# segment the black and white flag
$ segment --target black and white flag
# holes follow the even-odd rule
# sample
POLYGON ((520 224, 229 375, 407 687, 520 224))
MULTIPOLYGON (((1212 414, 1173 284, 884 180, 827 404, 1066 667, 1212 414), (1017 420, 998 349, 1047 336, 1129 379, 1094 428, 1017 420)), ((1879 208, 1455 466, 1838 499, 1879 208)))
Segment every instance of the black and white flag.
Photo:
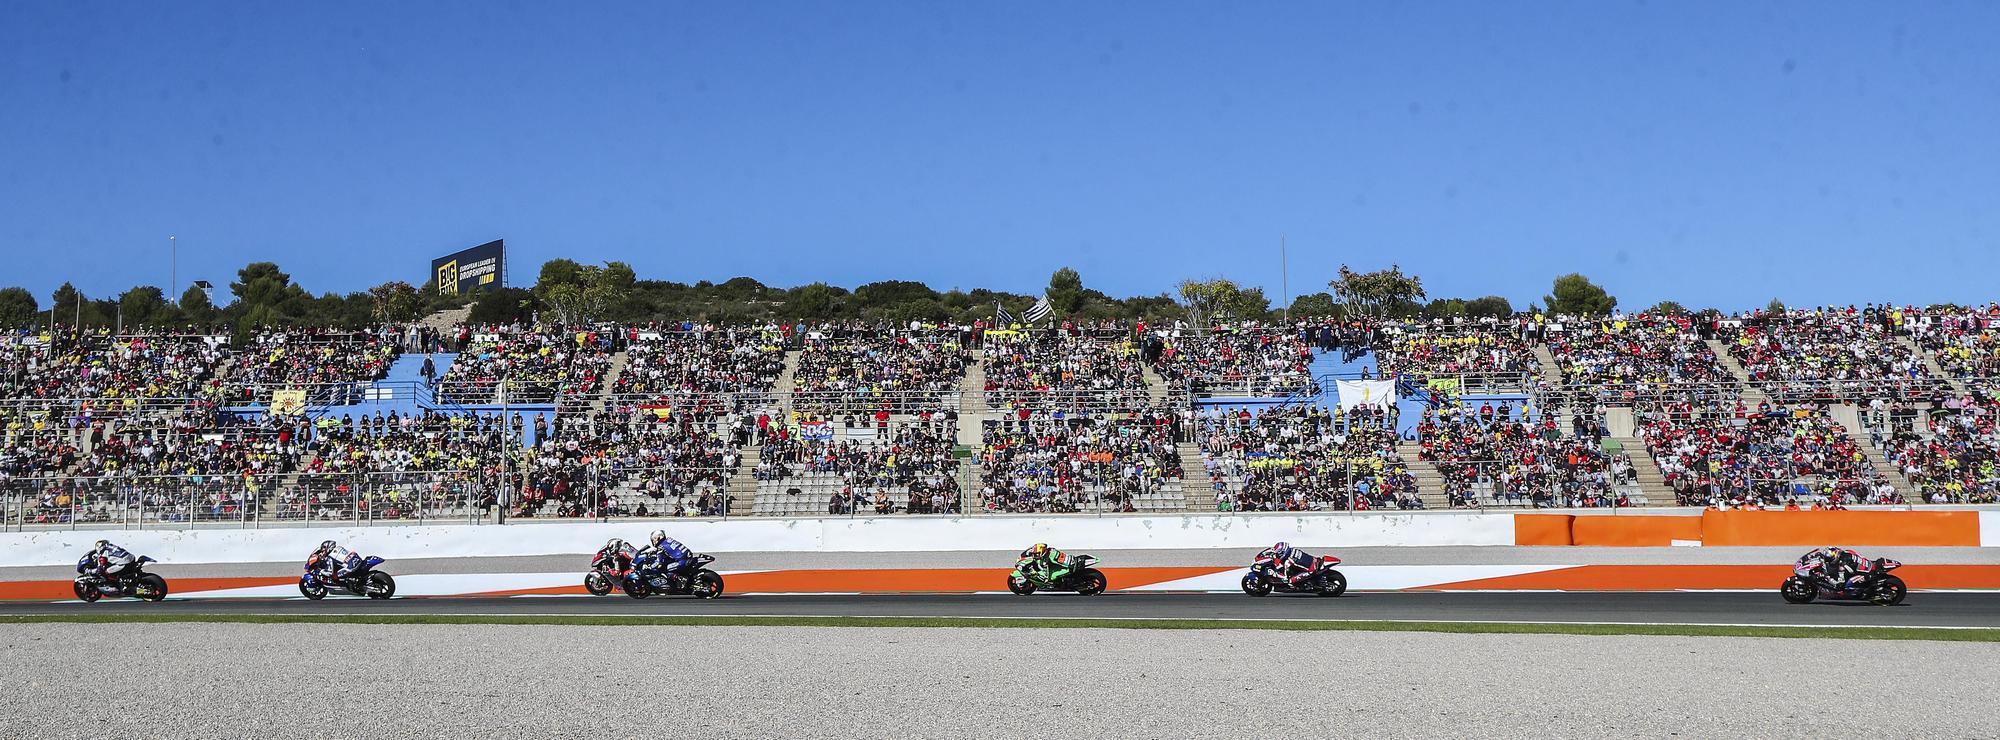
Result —
POLYGON ((1025 317, 1029 323, 1037 322, 1050 316, 1053 311, 1052 307, 1045 294, 1029 309, 1024 313, 1025 317))
POLYGON ((996 310, 995 325, 999 327, 1005 327, 1015 323, 1015 317, 1009 312, 1004 307, 1000 302, 996 301, 995 306, 996 310))

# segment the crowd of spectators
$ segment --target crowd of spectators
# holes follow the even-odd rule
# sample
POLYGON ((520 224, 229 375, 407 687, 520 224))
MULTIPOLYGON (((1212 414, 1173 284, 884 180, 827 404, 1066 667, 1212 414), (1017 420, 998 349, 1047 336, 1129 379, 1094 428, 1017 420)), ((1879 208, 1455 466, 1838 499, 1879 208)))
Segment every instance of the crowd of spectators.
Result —
POLYGON ((872 424, 850 418, 837 428, 832 422, 809 418, 796 427, 781 428, 764 436, 754 474, 756 481, 774 483, 792 495, 826 496, 828 514, 847 514, 871 510, 875 513, 957 514, 961 492, 957 479, 960 463, 955 451, 956 414, 926 411, 905 422, 891 422, 885 417, 872 424), (809 424, 826 430, 822 438, 807 438, 805 430, 809 424))
POLYGON ((1219 326, 1205 332, 1176 336, 1164 344, 1153 363, 1156 372, 1176 387, 1184 386, 1197 395, 1284 396, 1308 389, 1313 383, 1309 367, 1313 358, 1313 349, 1298 333, 1251 324, 1243 326, 1219 326))
POLYGON ((704 394, 762 393, 770 390, 782 372, 784 363, 783 338, 761 329, 735 328, 711 329, 695 332, 669 332, 628 330, 626 362, 611 391, 621 396, 686 396, 704 394))
POLYGON ((1874 471, 1863 450, 1823 408, 1815 404, 1775 405, 1765 401, 1750 409, 1740 396, 1724 395, 1700 401, 1667 401, 1645 408, 1637 417, 1640 435, 1680 505, 1774 506, 1792 502, 1819 501, 1836 504, 1901 502, 1901 498, 1892 485, 1874 471))
POLYGON ((1110 338, 1079 332, 988 332, 984 348, 985 391, 990 408, 1022 408, 1045 412, 1060 409, 1079 411, 1135 409, 1147 405, 1149 398, 1140 346, 1136 338, 1110 338))
POLYGON ((1546 346, 1560 369, 1563 384, 1609 401, 1628 403, 1641 395, 1691 386, 1728 384, 1735 381, 1701 336, 1706 322, 1685 316, 1641 316, 1600 320, 1568 318, 1545 325, 1546 346))
POLYGON ((938 406, 948 394, 957 392, 971 358, 957 331, 903 331, 872 333, 854 331, 806 337, 794 376, 794 405, 798 410, 827 414, 887 409, 898 414, 938 406))
POLYGON ((1478 507, 1489 503, 1543 507, 1608 507, 1633 505, 1624 487, 1637 484, 1637 474, 1628 457, 1608 455, 1596 434, 1565 436, 1556 417, 1531 418, 1525 409, 1503 402, 1496 406, 1485 402, 1477 409, 1461 404, 1426 411, 1417 426, 1421 460, 1433 461, 1442 476, 1447 500, 1452 507, 1478 507))
POLYGON ((1909 424, 1873 425, 1871 436, 1874 443, 1883 448, 1886 457, 1910 483, 1920 500, 1931 503, 1994 503, 2000 500, 2000 448, 2000 430, 1996 430, 1996 406, 1990 404, 1953 404, 1953 408, 1940 408, 1919 417, 1912 413, 1909 424))
POLYGON ((1196 435, 1219 511, 1288 511, 1406 509, 1424 508, 1415 480, 1397 449, 1398 437, 1388 415, 1361 407, 1346 416, 1315 406, 1272 407, 1256 412, 1237 410, 1203 417, 1196 435))
POLYGON ((597 392, 609 370, 618 336, 616 330, 587 328, 500 326, 473 329, 464 347, 440 381, 441 396, 451 404, 483 404, 496 402, 502 379, 506 381, 507 401, 514 403, 548 403, 563 395, 581 395, 597 392))
POLYGON ((1540 372, 1540 364, 1532 348, 1517 329, 1507 326, 1479 324, 1413 324, 1385 334, 1374 352, 1381 374, 1421 378, 1479 376, 1494 377, 1494 385, 1518 387, 1526 385, 1519 378, 1530 378, 1540 372))
POLYGON ((987 423, 982 430, 982 448, 979 454, 983 508, 996 512, 1137 511, 1139 497, 1176 487, 1184 476, 1176 442, 1184 435, 1185 416, 1168 407, 1148 407, 1125 413, 1018 412, 987 423))
POLYGON ((1861 399, 1914 397, 1935 386, 1924 382, 1931 373, 1918 350, 1897 340, 1883 323, 1869 313, 1798 311, 1758 314, 1720 324, 1719 337, 1750 380, 1779 402, 1798 400, 1833 402, 1861 399))

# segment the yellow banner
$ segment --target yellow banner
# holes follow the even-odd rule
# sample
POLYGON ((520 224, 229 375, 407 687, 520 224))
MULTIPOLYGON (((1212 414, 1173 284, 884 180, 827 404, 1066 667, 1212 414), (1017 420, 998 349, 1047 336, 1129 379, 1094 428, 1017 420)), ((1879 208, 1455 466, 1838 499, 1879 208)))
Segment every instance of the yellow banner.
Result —
POLYGON ((306 391, 302 389, 281 389, 273 391, 271 410, 272 415, 285 416, 296 416, 304 413, 306 404, 306 391))

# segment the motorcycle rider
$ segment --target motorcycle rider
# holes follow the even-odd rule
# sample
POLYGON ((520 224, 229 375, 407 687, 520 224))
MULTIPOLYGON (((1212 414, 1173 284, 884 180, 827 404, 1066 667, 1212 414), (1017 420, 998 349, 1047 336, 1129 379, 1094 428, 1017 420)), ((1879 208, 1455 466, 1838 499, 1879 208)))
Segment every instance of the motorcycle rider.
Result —
POLYGON ((104 539, 96 540, 89 554, 96 561, 96 575, 108 581, 114 582, 122 573, 136 562, 137 558, 127 550, 104 539))
POLYGON ((1824 548, 1810 551, 1800 559, 1801 563, 1812 567, 1812 573, 1819 586, 1834 591, 1846 591, 1847 581, 1858 572, 1858 556, 1851 550, 1846 550, 1833 545, 1824 548))
POLYGON ((1293 587, 1298 587, 1302 580, 1313 573, 1317 564, 1317 559, 1302 550, 1294 548, 1286 542, 1280 541, 1259 555, 1260 558, 1268 556, 1272 559, 1274 569, 1293 587))
POLYGON ((602 549, 597 552, 596 557, 612 563, 613 575, 622 576, 631 568, 638 550, 620 538, 611 538, 602 549))
POLYGON ((324 540, 308 559, 318 558, 317 565, 322 577, 336 582, 349 576, 362 565, 359 554, 341 546, 334 540, 324 540))
POLYGON ((1047 581, 1053 583, 1071 572, 1070 562, 1065 553, 1052 548, 1045 543, 1037 543, 1020 553, 1024 569, 1040 569, 1047 581))
POLYGON ((666 536, 662 530, 655 530, 649 536, 650 545, 638 551, 633 561, 635 565, 645 571, 651 571, 670 576, 692 564, 694 553, 688 547, 674 539, 666 536))

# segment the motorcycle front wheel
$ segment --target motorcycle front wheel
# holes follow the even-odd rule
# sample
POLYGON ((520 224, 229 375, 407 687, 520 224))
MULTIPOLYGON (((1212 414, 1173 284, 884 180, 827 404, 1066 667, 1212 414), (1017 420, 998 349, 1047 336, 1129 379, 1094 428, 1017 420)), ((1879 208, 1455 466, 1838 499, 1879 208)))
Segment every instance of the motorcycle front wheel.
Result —
POLYGON ((724 582, 720 575, 710 570, 701 570, 695 575, 692 590, 693 595, 702 599, 713 599, 722 595, 724 591, 724 582))
POLYGON ((1802 578, 1795 576, 1784 581, 1781 587, 1781 596, 1787 603, 1796 604, 1803 604, 1811 602, 1816 598, 1817 590, 1815 586, 1802 578))
POLYGON ((1271 584, 1258 575, 1251 573, 1244 576, 1241 582, 1241 588, 1246 594, 1256 597, 1268 596, 1273 590, 1271 584))
POLYGON ((1877 584, 1874 597, 1870 601, 1881 606, 1892 606, 1900 604, 1907 594, 1907 585, 1898 577, 1892 575, 1886 576, 1877 584))
POLYGON ((93 603, 99 600, 102 596, 102 592, 95 585, 81 581, 78 581, 73 583, 73 590, 78 598, 87 603, 93 603))
POLYGON ((633 580, 627 582, 625 588, 625 593, 630 597, 634 599, 644 599, 651 595, 650 588, 644 580, 633 580))
POLYGON ((609 594, 612 589, 612 585, 608 577, 601 572, 593 571, 586 574, 583 584, 587 592, 594 596, 604 596, 609 594))
POLYGON ((367 597, 374 599, 388 599, 393 597, 396 587, 393 577, 389 574, 381 572, 370 572, 367 578, 365 588, 367 597))
POLYGON ((322 582, 315 580, 308 581, 302 578, 299 583, 299 589, 303 596, 310 600, 319 600, 324 598, 327 594, 326 586, 322 582))
POLYGON ((1036 586, 1024 578, 1017 576, 1009 576, 1008 581, 1008 589, 1013 593, 1017 595, 1028 595, 1033 594, 1036 590, 1036 586))

